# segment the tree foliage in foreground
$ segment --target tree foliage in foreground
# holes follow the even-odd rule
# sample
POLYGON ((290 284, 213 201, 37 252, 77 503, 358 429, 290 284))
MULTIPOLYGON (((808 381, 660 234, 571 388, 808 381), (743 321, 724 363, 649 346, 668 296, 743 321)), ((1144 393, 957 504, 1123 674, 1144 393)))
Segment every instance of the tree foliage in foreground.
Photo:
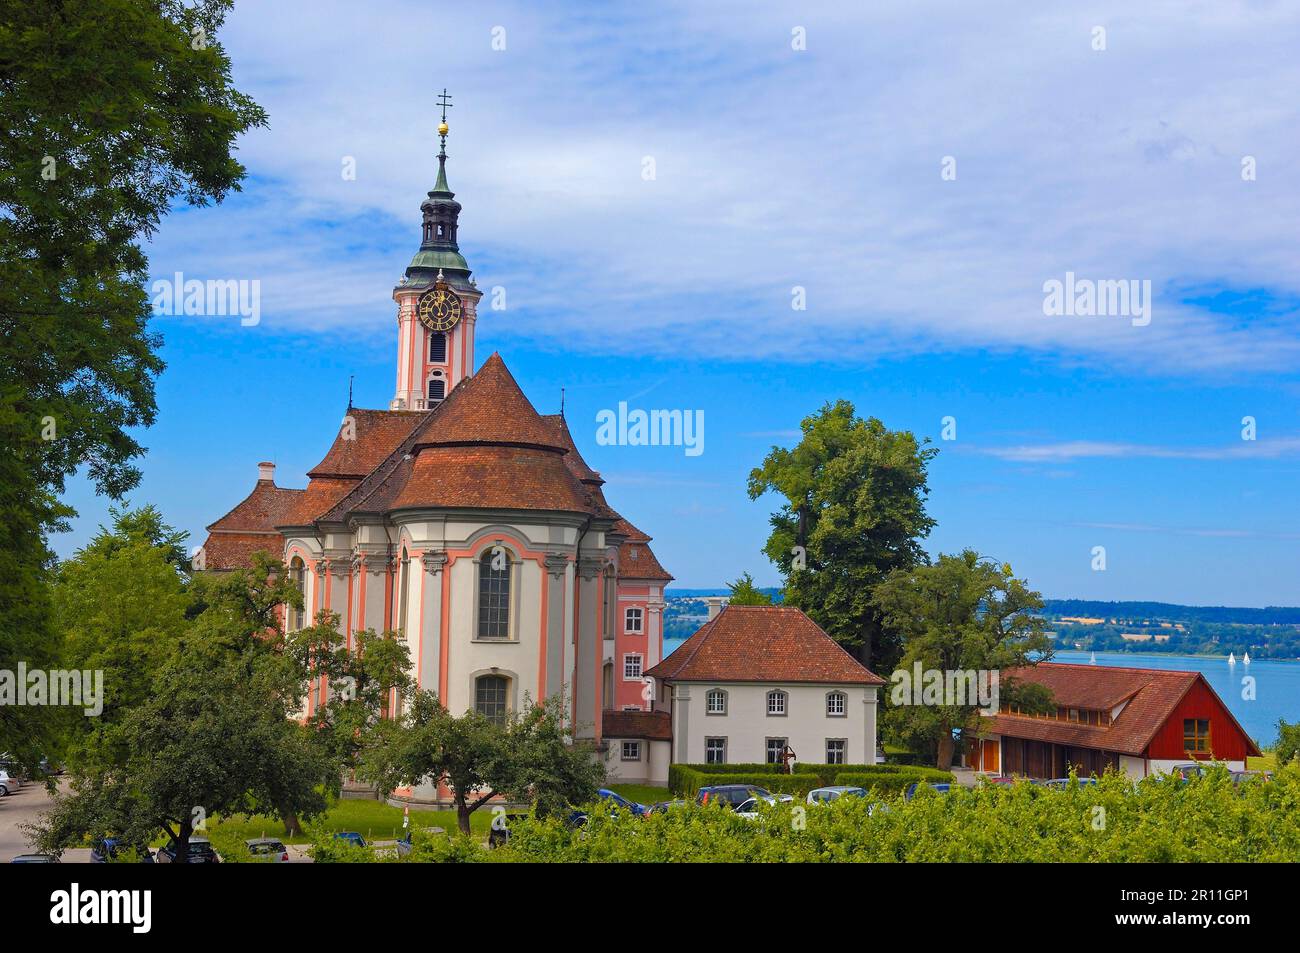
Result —
MULTIPOLYGON (((138 687, 120 698, 110 716, 91 728, 69 768, 70 791, 56 798, 53 809, 31 830, 42 851, 54 851, 105 835, 121 836, 129 843, 147 843, 165 832, 184 856, 191 836, 217 815, 272 814, 286 818, 311 817, 326 809, 326 791, 338 787, 339 765, 316 732, 295 720, 310 673, 285 645, 276 610, 281 604, 301 605, 301 596, 278 561, 258 553, 251 568, 219 577, 201 577, 192 583, 201 612, 181 630, 169 652, 138 687)), ((113 650, 120 633, 105 640, 106 659, 117 660, 121 654, 113 650)), ((118 550, 118 559, 134 551, 128 547, 118 550)), ((139 567, 153 573, 147 561, 139 567)))
POLYGON ((604 779, 604 768, 590 744, 572 741, 563 695, 553 695, 541 704, 527 703, 522 711, 510 713, 502 723, 495 722, 472 710, 460 716, 450 713, 433 692, 415 691, 400 718, 375 724, 362 757, 361 774, 385 792, 441 778, 452 791, 460 832, 470 834, 470 815, 499 795, 510 801, 530 803, 542 816, 563 815, 570 805, 587 802, 604 779))
POLYGON ((513 823, 507 846, 481 855, 484 860, 581 863, 796 862, 1070 862, 1095 863, 1300 862, 1300 764, 1277 771, 1275 781, 1253 781, 1237 787, 1223 769, 1187 783, 1150 777, 1139 784, 1112 772, 1095 785, 1055 790, 1023 784, 954 790, 945 796, 924 788, 911 802, 897 797, 872 810, 868 799, 843 798, 827 808, 781 805, 763 810, 759 820, 748 820, 722 808, 683 808, 643 819, 615 817, 596 810, 579 833, 552 819, 513 823))

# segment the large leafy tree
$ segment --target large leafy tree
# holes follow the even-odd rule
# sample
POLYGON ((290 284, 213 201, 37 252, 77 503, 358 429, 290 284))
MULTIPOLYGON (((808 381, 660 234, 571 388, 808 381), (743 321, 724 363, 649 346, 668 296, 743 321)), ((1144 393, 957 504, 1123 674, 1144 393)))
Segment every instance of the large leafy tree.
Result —
MULTIPOLYGON (((112 527, 102 527, 89 544, 55 568, 52 586, 56 629, 62 640, 60 667, 105 672, 104 710, 95 721, 96 726, 115 721, 119 714, 143 702, 157 687, 154 681, 187 632, 193 598, 189 589, 184 541, 187 535, 166 525, 154 506, 131 510, 114 510, 112 527)), ((74 753, 80 742, 94 746, 94 731, 73 731, 74 753)))
POLYGON ((784 501, 770 519, 772 529, 764 550, 785 577, 784 604, 803 610, 840 643, 853 649, 865 665, 889 668, 899 656, 898 636, 881 626, 881 613, 872 600, 872 589, 892 571, 924 563, 927 557, 920 543, 935 523, 926 513, 927 465, 937 452, 909 432, 888 430, 879 419, 858 417, 852 404, 841 399, 802 421, 802 440, 792 449, 773 447, 760 466, 751 472, 747 486, 751 500, 773 491, 784 501))
POLYGON ((301 595, 280 564, 264 554, 255 554, 252 567, 219 577, 201 576, 191 584, 202 611, 186 626, 164 660, 151 672, 147 688, 95 729, 94 745, 86 745, 71 768, 71 788, 35 831, 43 850, 80 843, 85 837, 119 833, 133 843, 149 842, 160 832, 168 833, 183 853, 199 824, 217 814, 277 814, 285 818, 311 817, 326 809, 326 792, 337 785, 340 765, 314 730, 293 718, 301 710, 310 671, 287 645, 279 624, 281 605, 301 606, 301 595))
MULTIPOLYGON (((82 466, 100 491, 117 498, 139 482, 132 460, 143 451, 130 430, 155 420, 154 378, 162 370, 158 336, 148 331, 147 261, 141 247, 177 198, 199 206, 237 189, 245 170, 232 156, 238 135, 265 122, 264 110, 231 86, 230 63, 215 36, 234 0, 29 0, 0 6, 0 249, 0 520, 0 667, 49 664, 55 644, 43 582, 52 562, 44 535, 63 526, 71 511, 58 501, 67 477, 82 466)), ((0 712, 0 749, 31 753, 42 745, 39 727, 29 710, 22 721, 0 712)))
POLYGON ((604 768, 590 744, 572 742, 562 695, 556 694, 541 704, 531 704, 499 724, 472 710, 460 716, 453 715, 431 691, 415 691, 401 719, 386 720, 375 726, 363 757, 363 773, 383 790, 441 780, 452 791, 460 832, 470 834, 470 815, 498 795, 508 800, 533 803, 540 815, 560 813, 568 805, 588 802, 604 778, 604 768))
MULTIPOLYGON (((907 677, 907 684, 895 683, 894 689, 908 689, 906 699, 886 710, 886 727, 911 748, 933 751, 938 766, 946 768, 952 764, 955 730, 976 731, 981 707, 976 699, 926 698, 923 704, 914 704, 912 675, 918 663, 923 672, 953 673, 974 671, 991 673, 1050 657, 1051 646, 1041 614, 1042 598, 1014 575, 1009 564, 997 564, 968 549, 957 555, 941 555, 934 564, 893 572, 874 589, 874 596, 888 626, 901 634, 905 644, 898 673, 907 677)), ((1048 701, 1040 687, 998 678, 1000 702, 1013 702, 1032 711, 1045 707, 1048 701)))

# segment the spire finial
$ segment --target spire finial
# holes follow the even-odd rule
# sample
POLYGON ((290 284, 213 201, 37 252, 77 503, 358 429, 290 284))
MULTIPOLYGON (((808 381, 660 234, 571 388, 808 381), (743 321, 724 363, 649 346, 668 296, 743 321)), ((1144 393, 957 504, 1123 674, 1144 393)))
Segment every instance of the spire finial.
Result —
POLYGON ((441 106, 441 121, 438 127, 438 132, 440 137, 441 145, 439 156, 440 160, 444 160, 446 156, 445 149, 445 145, 447 134, 449 130, 447 119, 446 110, 452 106, 451 99, 445 87, 442 93, 438 96, 437 104, 441 106))
POLYGON ((561 389, 560 415, 563 420, 564 415, 565 405, 565 389, 563 386, 561 389))

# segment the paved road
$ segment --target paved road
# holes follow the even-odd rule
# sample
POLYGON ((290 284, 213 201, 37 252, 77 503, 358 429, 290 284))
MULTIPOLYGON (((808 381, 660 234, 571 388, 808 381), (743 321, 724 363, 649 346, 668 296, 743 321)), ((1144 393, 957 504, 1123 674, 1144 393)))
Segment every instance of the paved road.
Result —
MULTIPOLYGON (((8 863, 15 855, 33 852, 24 833, 19 829, 21 825, 37 821, 41 812, 51 807, 51 799, 43 784, 27 781, 20 790, 0 799, 0 863, 8 863)), ((67 851, 63 861, 74 860, 78 851, 67 851)), ((88 861, 88 849, 85 853, 88 861)))

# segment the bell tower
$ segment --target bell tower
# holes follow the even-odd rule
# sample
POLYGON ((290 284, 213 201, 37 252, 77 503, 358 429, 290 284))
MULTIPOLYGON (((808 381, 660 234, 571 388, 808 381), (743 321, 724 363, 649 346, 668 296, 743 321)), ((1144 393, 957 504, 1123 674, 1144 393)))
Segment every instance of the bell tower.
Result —
POLYGON ((419 249, 392 294, 397 306, 398 342, 396 392, 389 409, 424 410, 433 408, 464 378, 473 374, 476 307, 481 296, 458 245, 458 218, 462 207, 448 186, 446 171, 447 108, 453 106, 445 88, 436 103, 441 107, 439 166, 435 185, 422 204, 422 239, 419 249))

